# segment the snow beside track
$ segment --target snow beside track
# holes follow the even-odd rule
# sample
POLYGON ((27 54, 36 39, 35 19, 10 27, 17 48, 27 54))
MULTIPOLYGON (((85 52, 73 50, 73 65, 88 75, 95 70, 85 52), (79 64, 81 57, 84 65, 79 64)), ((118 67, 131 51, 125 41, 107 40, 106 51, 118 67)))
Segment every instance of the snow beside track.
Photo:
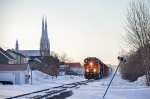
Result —
MULTIPOLYGON (((56 79, 55 76, 52 80, 52 76, 49 76, 39 71, 33 71, 33 85, 28 84, 18 85, 0 85, 0 99, 2 99, 18 95, 35 91, 45 89, 52 87, 74 82, 81 81, 85 80, 84 77, 78 76, 58 76, 56 79)), ((105 99, 150 99, 150 87, 147 87, 145 81, 145 76, 139 78, 137 81, 133 82, 128 82, 127 80, 123 80, 120 75, 121 74, 117 73, 105 97, 105 99)), ((81 87, 77 89, 73 89, 73 94, 72 96, 67 98, 68 99, 102 99, 104 93, 111 79, 112 75, 108 77, 92 83, 88 83, 88 85, 84 85, 78 86, 81 87)))
POLYGON ((33 71, 32 77, 33 77, 32 85, 31 86, 31 82, 30 80, 29 84, 15 85, 0 85, 0 99, 2 99, 14 96, 23 94, 28 93, 35 91, 36 91, 49 88, 65 84, 75 82, 81 81, 85 80, 84 77, 78 76, 67 76, 69 75, 60 76, 56 77, 58 78, 50 76, 39 71, 33 71))
MULTIPOLYGON (((105 99, 150 99, 150 87, 146 86, 145 77, 145 76, 140 77, 137 81, 133 82, 128 82, 127 80, 123 80, 120 75, 118 71, 116 75, 114 78, 113 82, 112 82, 110 87, 105 97, 105 99)), ((107 78, 103 79, 102 79, 99 81, 92 83, 87 84, 89 85, 83 86, 82 86, 78 89, 74 89, 73 92, 74 93, 73 96, 66 98, 69 99, 104 99, 102 98, 104 94, 111 79, 112 75, 107 78)))

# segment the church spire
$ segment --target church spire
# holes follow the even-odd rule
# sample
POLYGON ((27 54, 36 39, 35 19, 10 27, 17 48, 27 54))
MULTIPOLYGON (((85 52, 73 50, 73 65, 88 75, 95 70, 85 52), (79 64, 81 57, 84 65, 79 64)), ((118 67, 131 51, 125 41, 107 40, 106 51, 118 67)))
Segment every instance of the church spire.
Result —
POLYGON ((43 17, 42 22, 42 34, 40 44, 40 52, 41 56, 49 56, 50 54, 50 45, 48 37, 47 25, 47 21, 45 17, 43 17))
POLYGON ((42 22, 42 37, 44 37, 44 29, 45 31, 44 24, 44 17, 43 15, 42 22))
POLYGON ((15 51, 19 51, 18 39, 17 41, 16 39, 16 42, 15 51))
POLYGON ((47 21, 45 16, 45 36, 48 40, 48 36, 47 25, 47 21))

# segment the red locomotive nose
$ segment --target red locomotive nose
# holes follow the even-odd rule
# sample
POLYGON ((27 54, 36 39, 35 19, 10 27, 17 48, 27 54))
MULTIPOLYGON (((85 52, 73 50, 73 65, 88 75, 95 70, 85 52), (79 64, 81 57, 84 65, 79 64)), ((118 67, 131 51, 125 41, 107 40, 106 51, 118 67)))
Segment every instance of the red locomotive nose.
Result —
POLYGON ((87 79, 99 79, 103 77, 108 75, 109 69, 108 68, 110 67, 107 66, 97 58, 95 57, 89 57, 85 59, 84 62, 84 77, 87 79))
POLYGON ((91 67, 93 64, 93 62, 88 63, 90 64, 91 67))

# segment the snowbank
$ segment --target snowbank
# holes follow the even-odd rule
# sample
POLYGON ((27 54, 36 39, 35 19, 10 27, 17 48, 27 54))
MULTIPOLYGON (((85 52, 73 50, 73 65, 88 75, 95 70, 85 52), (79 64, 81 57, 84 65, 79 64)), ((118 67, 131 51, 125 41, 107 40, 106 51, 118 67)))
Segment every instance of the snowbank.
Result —
POLYGON ((74 82, 85 80, 84 77, 78 76, 72 76, 74 75, 68 76, 70 75, 57 76, 57 78, 53 76, 50 76, 41 72, 36 70, 36 71, 33 72, 33 77, 32 75, 33 81, 33 85, 44 84, 54 84, 52 83, 56 84, 60 84, 58 85, 63 84, 74 82))
MULTIPOLYGON (((113 80, 111 84, 111 86, 145 86, 146 85, 145 78, 146 80, 145 76, 139 77, 137 81, 131 82, 127 81, 129 80, 124 80, 122 79, 120 74, 116 74, 116 75, 113 80)), ((105 78, 101 83, 105 84, 103 85, 108 85, 112 77, 108 77, 110 78, 105 78)))
MULTIPOLYGON (((115 76, 111 85, 112 86, 146 86, 146 76, 139 77, 137 81, 131 82, 130 82, 127 80, 122 79, 121 75, 119 71, 118 70, 115 76)), ((106 78, 102 81, 103 84, 108 85, 111 79, 114 74, 115 70, 116 70, 117 66, 112 66, 110 64, 110 67, 112 67, 112 72, 110 76, 106 78)))
POLYGON ((78 76, 67 76, 69 75, 63 76, 59 76, 56 78, 48 75, 36 70, 37 71, 33 71, 32 74, 32 86, 31 83, 31 79, 29 83, 30 84, 14 85, 0 85, 0 99, 2 99, 18 95, 31 92, 39 90, 46 89, 52 87, 58 86, 63 84, 70 83, 74 82, 81 81, 85 80, 84 77, 78 76))

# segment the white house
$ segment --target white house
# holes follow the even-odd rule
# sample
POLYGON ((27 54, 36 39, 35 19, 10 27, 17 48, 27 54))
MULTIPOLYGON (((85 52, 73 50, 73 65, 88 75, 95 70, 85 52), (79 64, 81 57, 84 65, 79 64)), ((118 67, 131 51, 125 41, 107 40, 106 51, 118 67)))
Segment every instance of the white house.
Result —
POLYGON ((30 71, 29 66, 28 64, 3 64, 1 65, 0 66, 0 82, 7 81, 9 81, 13 83, 14 84, 24 84, 28 83, 30 75, 29 77, 29 69, 30 71))

